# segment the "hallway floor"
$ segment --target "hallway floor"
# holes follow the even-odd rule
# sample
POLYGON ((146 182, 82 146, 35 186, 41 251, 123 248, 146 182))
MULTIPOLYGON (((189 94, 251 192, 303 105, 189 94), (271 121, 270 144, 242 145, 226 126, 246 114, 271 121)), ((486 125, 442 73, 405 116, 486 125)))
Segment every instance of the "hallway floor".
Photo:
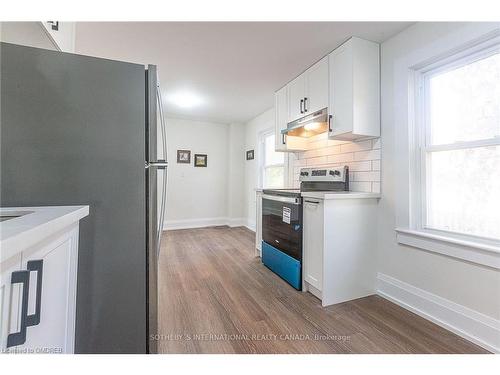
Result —
POLYGON ((297 291, 264 266, 254 254, 255 234, 245 228, 212 227, 206 228, 169 231, 165 233, 160 258, 159 281, 159 353, 487 353, 484 349, 378 296, 372 296, 328 307, 322 308, 319 300, 310 294, 297 291))

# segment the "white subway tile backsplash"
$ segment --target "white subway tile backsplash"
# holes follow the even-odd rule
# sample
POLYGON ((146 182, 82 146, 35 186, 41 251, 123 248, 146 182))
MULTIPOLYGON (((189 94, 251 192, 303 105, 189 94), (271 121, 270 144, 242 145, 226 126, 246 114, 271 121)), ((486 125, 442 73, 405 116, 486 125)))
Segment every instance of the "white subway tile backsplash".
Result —
POLYGON ((352 143, 349 141, 332 140, 328 140, 327 143, 328 146, 336 145, 340 145, 348 143, 352 143))
POLYGON ((308 166, 316 166, 322 164, 328 163, 328 159, 327 156, 322 156, 318 157, 315 157, 307 159, 306 164, 308 166))
POLYGON ((372 149, 372 145, 371 140, 366 140, 368 141, 356 142, 352 142, 341 145, 341 153, 353 152, 358 151, 370 150, 372 149))
POLYGON ((329 155, 328 158, 328 163, 337 163, 353 161, 354 157, 354 154, 352 153, 345 153, 347 154, 329 155))
POLYGON ((350 182, 349 187, 349 188, 351 191, 362 192, 372 192, 372 183, 370 182, 350 182))
POLYGON ((306 166, 307 162, 307 159, 303 158, 305 159, 299 159, 291 161, 290 161, 294 167, 302 167, 306 166))
POLYGON ((380 179, 380 173, 377 171, 372 171, 370 172, 353 172, 353 176, 352 180, 355 181, 363 181, 370 182, 379 181, 380 179))
POLYGON ((289 159, 290 167, 290 172, 293 176, 292 181, 293 188, 300 187, 299 176, 300 169, 304 167, 336 167, 347 165, 350 171, 350 190, 354 191, 371 192, 380 192, 380 160, 381 156, 380 147, 380 139, 366 140, 356 142, 329 140, 326 133, 324 133, 309 139, 307 151, 296 153, 289 159))
POLYGON ((368 161, 363 161, 361 162, 349 162, 348 164, 350 172, 351 171, 371 171, 372 169, 372 162, 368 161))
POLYGON ((304 158, 311 158, 315 157, 328 155, 333 154, 339 154, 340 152, 340 146, 330 146, 332 147, 327 147, 310 150, 304 152, 304 158))
POLYGON ((381 152, 380 154, 380 149, 375 149, 377 150, 363 151, 355 152, 354 155, 354 160, 358 161, 369 160, 379 160, 380 158, 381 152))

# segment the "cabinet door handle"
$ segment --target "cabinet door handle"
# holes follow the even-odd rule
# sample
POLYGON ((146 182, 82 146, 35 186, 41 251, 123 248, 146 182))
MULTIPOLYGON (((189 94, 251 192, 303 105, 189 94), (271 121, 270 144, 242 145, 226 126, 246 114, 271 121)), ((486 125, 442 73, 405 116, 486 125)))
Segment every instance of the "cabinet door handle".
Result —
POLYGON ((43 279, 43 260, 34 260, 27 262, 27 267, 28 271, 37 271, 37 282, 36 295, 35 314, 28 315, 27 318, 26 326, 37 326, 40 322, 42 285, 43 279))
POLYGON ((21 317, 20 332, 12 333, 7 336, 7 348, 25 343, 26 339, 26 330, 27 326, 26 323, 28 307, 29 285, 29 271, 16 271, 12 272, 11 279, 11 284, 15 284, 19 283, 23 286, 21 309, 21 317))
POLYGON ((329 115, 328 118, 328 128, 329 132, 332 132, 331 123, 331 122, 333 115, 329 115))
POLYGON ((306 200, 303 202, 312 204, 316 205, 320 203, 321 202, 316 201, 306 200))
POLYGON ((307 112, 308 111, 307 106, 307 99, 309 98, 305 97, 304 100, 304 112, 307 112))
POLYGON ((282 134, 282 144, 285 145, 286 143, 286 135, 284 134, 282 134))
POLYGON ((304 101, 302 98, 300 101, 300 113, 303 114, 304 112, 303 107, 304 101))

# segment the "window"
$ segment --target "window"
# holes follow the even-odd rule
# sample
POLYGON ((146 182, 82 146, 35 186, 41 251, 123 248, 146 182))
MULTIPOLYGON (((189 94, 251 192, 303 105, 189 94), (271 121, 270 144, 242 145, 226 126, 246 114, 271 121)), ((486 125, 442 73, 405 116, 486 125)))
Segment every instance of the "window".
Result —
POLYGON ((419 214, 419 222, 423 229, 443 231, 495 240, 500 239, 500 50, 497 44, 495 47, 466 56, 430 69, 420 74, 419 120, 416 128, 417 132, 418 174, 420 181, 419 194, 420 206, 416 210, 419 214))
POLYGON ((275 137, 274 133, 266 133, 262 135, 261 142, 262 157, 261 160, 261 186, 264 188, 283 188, 285 181, 285 158, 284 153, 275 151, 275 137))

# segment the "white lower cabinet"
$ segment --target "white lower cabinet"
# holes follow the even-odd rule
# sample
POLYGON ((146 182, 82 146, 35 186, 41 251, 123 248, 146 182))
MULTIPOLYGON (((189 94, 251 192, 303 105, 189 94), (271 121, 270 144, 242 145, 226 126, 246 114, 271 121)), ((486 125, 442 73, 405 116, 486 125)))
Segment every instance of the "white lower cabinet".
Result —
POLYGON ((377 199, 321 199, 304 197, 303 210, 303 291, 312 293, 322 301, 322 307, 374 294, 375 290, 376 270, 376 255, 377 199))
POLYGON ((20 330, 19 311, 21 295, 23 288, 20 284, 16 282, 12 283, 12 274, 15 272, 20 272, 22 264, 21 254, 17 254, 0 264, 0 269, 1 273, 0 284, 0 347, 3 353, 7 347, 7 338, 10 332, 19 332, 20 330))
POLYGON ((303 208, 303 234, 304 252, 303 261, 304 265, 303 282, 316 289, 315 293, 319 295, 322 289, 323 273, 323 210, 323 200, 304 199, 303 208))
POLYGON ((3 352, 22 353, 74 353, 76 301, 76 285, 78 246, 78 222, 62 232, 48 238, 1 263, 1 285, 0 289, 1 317, 1 348, 3 352), (27 281, 26 286, 21 282, 15 282, 17 276, 27 281), (28 291, 27 298, 23 299, 24 290, 28 291))

